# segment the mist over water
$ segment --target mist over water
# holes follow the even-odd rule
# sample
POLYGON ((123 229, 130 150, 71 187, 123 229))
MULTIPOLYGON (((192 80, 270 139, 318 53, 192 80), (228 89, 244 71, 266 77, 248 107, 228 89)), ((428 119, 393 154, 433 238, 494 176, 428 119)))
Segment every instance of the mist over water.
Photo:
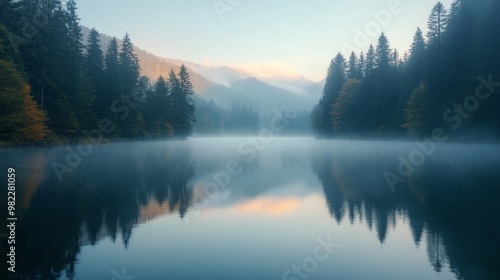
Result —
POLYGON ((141 279, 304 279, 305 274, 311 279, 498 279, 499 219, 500 148, 496 145, 440 144, 426 150, 411 142, 316 140, 312 138, 279 138, 267 139, 235 137, 231 138, 194 138, 187 141, 163 141, 110 144, 96 147, 59 178, 53 163, 68 165, 68 149, 10 149, 1 151, 1 166, 16 168, 18 206, 17 253, 18 276, 52 279, 110 279, 125 267, 126 274, 141 279), (315 249, 326 242, 336 245, 321 251, 322 259, 315 258, 315 249), (393 186, 387 179, 389 172, 398 178, 393 186))

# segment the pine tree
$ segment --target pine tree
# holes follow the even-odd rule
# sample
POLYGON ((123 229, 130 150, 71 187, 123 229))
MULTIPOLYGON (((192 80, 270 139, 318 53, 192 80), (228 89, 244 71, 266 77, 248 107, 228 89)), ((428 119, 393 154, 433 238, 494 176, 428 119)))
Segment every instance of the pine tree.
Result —
POLYGON ((330 81, 328 78, 326 83, 330 82, 327 92, 328 97, 329 96, 333 96, 338 95, 338 94, 342 88, 344 83, 346 79, 347 67, 346 61, 342 54, 338 53, 334 59, 333 62, 333 68, 331 74, 330 81))
POLYGON ((362 52, 361 52, 358 63, 357 78, 358 76, 360 80, 361 79, 364 77, 366 64, 365 57, 364 53, 362 52))
POLYGON ((66 15, 66 25, 68 29, 67 43, 68 49, 66 49, 68 66, 65 82, 65 89, 68 94, 72 109, 75 113, 81 128, 91 129, 95 127, 96 123, 96 118, 94 110, 95 90, 91 79, 84 70, 83 55, 82 33, 78 17, 76 11, 77 9, 75 0, 69 0, 66 5, 67 10, 66 15))
POLYGON ((420 83, 424 81, 425 66, 426 56, 426 43, 422 32, 420 28, 417 28, 413 40, 410 51, 410 55, 408 59, 407 83, 406 89, 411 90, 415 89, 420 83))
POLYGON ((120 97, 120 85, 119 58, 118 42, 116 38, 112 38, 107 48, 105 55, 105 71, 106 91, 108 96, 107 101, 107 106, 111 106, 111 101, 120 97))
POLYGON ((119 53, 119 67, 124 91, 130 91, 136 86, 140 76, 140 72, 139 61, 137 56, 134 51, 134 47, 131 41, 128 32, 124 38, 122 42, 122 47, 119 53))
POLYGON ((184 64, 180 66, 179 77, 179 93, 180 93, 178 106, 179 106, 182 113, 178 121, 181 126, 180 130, 177 135, 183 138, 188 137, 192 132, 192 126, 195 121, 195 108, 193 98, 194 94, 193 87, 191 80, 190 75, 187 69, 184 64))
POLYGON ((387 71, 390 65, 390 63, 391 57, 390 59, 391 50, 389 46, 389 42, 387 38, 384 33, 382 33, 378 40, 378 43, 375 54, 375 67, 382 71, 387 71))
POLYGON ((364 76, 368 78, 372 74, 373 70, 374 69, 376 64, 375 59, 375 51, 373 45, 370 45, 369 49, 366 55, 366 63, 364 76))
POLYGON ((94 105, 95 111, 97 115, 100 119, 106 117, 106 111, 109 110, 109 104, 105 104, 106 96, 104 85, 104 59, 103 52, 101 48, 100 36, 98 32, 93 28, 90 32, 86 48, 86 51, 84 59, 84 66, 86 74, 90 79, 93 85, 95 92, 95 101, 94 105))
MULTIPOLYGON (((134 51, 134 47, 131 41, 128 32, 124 37, 121 49, 118 55, 118 72, 120 76, 119 84, 120 94, 131 96, 133 94, 137 94, 137 87, 140 77, 140 70, 138 58, 134 51)), ((138 137, 141 133, 141 118, 139 115, 140 111, 136 108, 131 108, 128 117, 119 124, 125 137, 138 137)))
POLYGON ((179 81, 172 68, 169 74, 169 81, 168 81, 170 96, 172 97, 170 98, 172 107, 172 116, 169 124, 168 125, 173 132, 174 136, 178 137, 182 130, 182 122, 183 116, 182 107, 182 98, 179 81))
POLYGON ((79 22, 80 20, 76 12, 77 8, 75 0, 69 0, 66 5, 67 11, 66 18, 66 24, 68 28, 68 32, 69 54, 73 63, 74 71, 81 71, 80 67, 81 63, 83 50, 82 37, 82 33, 81 28, 79 22))
POLYGON ((119 52, 117 39, 113 37, 107 47, 104 57, 104 62, 105 66, 103 76, 103 88, 102 92, 98 92, 96 107, 99 118, 109 118, 115 125, 115 129, 112 136, 117 136, 122 134, 122 131, 119 120, 119 116, 113 112, 112 106, 114 101, 121 100, 121 81, 119 71, 119 65, 118 56, 119 52))
POLYGON ((158 101, 158 113, 157 111, 160 127, 159 126, 161 135, 167 136, 171 136, 171 132, 169 126, 166 124, 170 123, 172 111, 171 98, 168 85, 164 78, 160 77, 156 83, 154 89, 155 94, 158 101))
POLYGON ((93 28, 90 32, 88 39, 86 50, 85 61, 85 68, 88 74, 96 83, 102 79, 104 68, 104 57, 103 52, 101 48, 101 42, 99 33, 93 28))
POLYGON ((418 116, 419 122, 408 122, 409 124, 418 123, 418 129, 408 130, 412 135, 422 137, 430 135, 432 128, 442 127, 442 115, 445 109, 445 104, 449 102, 446 91, 449 88, 446 85, 444 55, 443 48, 448 19, 448 12, 442 3, 438 2, 433 8, 428 19, 428 26, 426 56, 426 64, 424 72, 425 77, 423 86, 417 80, 413 84, 419 88, 410 90, 414 90, 408 104, 408 112, 412 112, 411 107, 418 108, 418 116), (421 104, 426 104, 426 106, 421 106, 421 104))
POLYGON ((431 59, 437 58, 439 62, 440 58, 441 60, 442 42, 443 34, 446 29, 448 17, 448 12, 444 6, 442 2, 438 2, 434 6, 428 19, 428 30, 427 37, 429 46, 429 50, 431 53, 431 59))
POLYGON ((373 116, 368 122, 371 127, 372 133, 377 136, 381 136, 385 134, 393 133, 398 125, 393 124, 395 108, 398 98, 398 90, 399 84, 397 71, 391 67, 391 50, 388 39, 383 32, 379 38, 375 53, 375 63, 376 67, 372 72, 372 77, 365 82, 362 91, 365 95, 368 101, 367 112, 373 116))
POLYGON ((360 79, 361 77, 359 76, 358 67, 358 59, 355 53, 353 52, 352 52, 349 58, 347 79, 360 79))
POLYGON ((326 136, 330 136, 333 134, 332 119, 332 107, 340 92, 346 79, 347 71, 347 64, 345 59, 341 53, 338 53, 331 62, 328 71, 325 86, 323 92, 323 94, 318 107, 314 114, 320 117, 315 116, 313 119, 316 132, 317 135, 322 137, 326 136))
POLYGON ((146 103, 145 118, 147 130, 151 136, 171 136, 170 127, 168 124, 171 123, 172 114, 171 103, 171 99, 169 86, 163 77, 161 75, 155 84, 148 92, 146 99, 146 103))
POLYGON ((112 38, 112 39, 109 44, 105 55, 105 60, 106 78, 118 77, 118 70, 119 66, 118 57, 118 43, 116 38, 112 38))

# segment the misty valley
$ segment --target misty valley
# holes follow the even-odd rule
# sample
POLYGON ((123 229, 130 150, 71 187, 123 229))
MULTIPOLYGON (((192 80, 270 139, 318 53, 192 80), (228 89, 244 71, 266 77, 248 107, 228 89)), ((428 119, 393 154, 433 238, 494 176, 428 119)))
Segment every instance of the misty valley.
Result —
POLYGON ((310 1, 220 0, 200 1, 0 0, 0 186, 0 279, 73 280, 109 279, 114 280, 274 280, 338 279, 361 280, 500 280, 500 14, 500 0, 408 0, 310 1))

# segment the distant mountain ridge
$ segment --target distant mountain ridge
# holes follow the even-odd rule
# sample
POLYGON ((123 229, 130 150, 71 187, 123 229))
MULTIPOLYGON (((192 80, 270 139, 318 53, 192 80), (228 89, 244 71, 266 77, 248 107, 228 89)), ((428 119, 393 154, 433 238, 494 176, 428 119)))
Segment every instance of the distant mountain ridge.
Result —
MULTIPOLYGON (((264 78, 260 79, 242 71, 227 66, 207 66, 180 60, 160 57, 135 46, 135 51, 138 57, 142 75, 149 77, 153 83, 161 76, 167 78, 169 73, 172 69, 177 72, 183 63, 190 72, 196 94, 207 100, 213 100, 215 104, 228 109, 234 102, 252 107, 262 113, 267 113, 273 109, 304 110, 311 110, 320 97, 324 83, 316 83, 308 80, 303 77, 291 78, 264 78)), ((101 42, 104 52, 113 37, 104 34, 100 34, 101 42)), ((90 29, 82 27, 83 40, 86 44, 90 29)))

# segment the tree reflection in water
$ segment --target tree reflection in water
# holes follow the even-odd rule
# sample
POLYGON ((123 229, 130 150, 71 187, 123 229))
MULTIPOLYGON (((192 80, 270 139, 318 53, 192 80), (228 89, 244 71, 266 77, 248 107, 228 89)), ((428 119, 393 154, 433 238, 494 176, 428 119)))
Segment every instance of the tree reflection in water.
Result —
POLYGON ((399 187, 393 194, 382 175, 388 166, 396 166, 394 162, 388 162, 386 158, 368 158, 362 159, 342 154, 336 155, 323 153, 314 157, 313 169, 321 182, 331 216, 339 224, 347 217, 353 222, 355 216, 360 217, 371 231, 374 227, 379 240, 383 244, 387 238, 388 227, 401 218, 409 222, 415 245, 419 246, 425 233, 428 258, 435 271, 439 272, 447 263, 459 279, 500 279, 499 259, 496 252, 500 249, 500 225, 498 224, 500 212, 500 190, 498 186, 500 175, 496 165, 488 166, 467 166, 459 171, 446 161, 429 160, 410 177, 405 185, 399 187))
MULTIPOLYGON (((312 176, 309 163, 322 186, 328 210, 336 223, 360 221, 376 234, 381 245, 391 238, 390 228, 403 220, 409 225, 415 246, 425 246, 430 264, 438 272, 448 265, 459 279, 500 279, 497 253, 500 249, 499 201, 500 197, 498 159, 488 164, 476 164, 468 159, 459 161, 436 156, 429 159, 393 193, 382 175, 396 165, 397 156, 386 151, 376 152, 360 150, 359 146, 352 147, 358 152, 343 148, 334 152, 324 147, 313 153, 306 149, 282 149, 277 153, 270 149, 257 160, 243 164, 241 177, 234 178, 234 186, 226 207, 263 196, 274 186, 283 185, 292 174, 299 177, 304 174, 312 176), (277 165, 271 164, 269 158, 277 159, 277 165)), ((57 279, 64 275, 72 280, 82 245, 98 245, 100 240, 107 238, 128 247, 135 227, 161 212, 185 217, 196 199, 195 181, 221 169, 233 155, 229 153, 222 156, 199 152, 209 150, 203 145, 193 152, 193 147, 183 142, 154 142, 145 144, 117 144, 98 147, 71 173, 64 174, 64 181, 60 182, 50 166, 54 160, 63 162, 67 153, 62 149, 23 153, 14 151, 0 158, 0 162, 6 163, 4 159, 16 158, 19 175, 17 198, 22 198, 18 206, 16 275, 10 274, 11 279, 57 279)), ((5 252, 8 246, 4 241, 0 245, 5 252)))
POLYGON ((20 217, 17 230, 17 250, 22 253, 17 254, 15 279, 57 279, 64 273, 69 280, 73 278, 81 246, 88 244, 94 245, 107 236, 115 242, 119 236, 124 245, 128 246, 134 228, 139 222, 141 209, 154 201, 161 204, 167 203, 171 211, 178 212, 181 217, 185 215, 190 203, 191 191, 188 184, 194 173, 191 151, 188 145, 165 145, 160 148, 156 146, 149 148, 142 146, 132 149, 117 145, 109 149, 105 147, 98 148, 71 173, 66 173, 61 184, 51 168, 50 162, 55 159, 63 162, 66 155, 63 151, 52 155, 52 159, 45 161, 44 179, 40 182, 35 192, 30 196, 29 207, 19 213, 20 217))

